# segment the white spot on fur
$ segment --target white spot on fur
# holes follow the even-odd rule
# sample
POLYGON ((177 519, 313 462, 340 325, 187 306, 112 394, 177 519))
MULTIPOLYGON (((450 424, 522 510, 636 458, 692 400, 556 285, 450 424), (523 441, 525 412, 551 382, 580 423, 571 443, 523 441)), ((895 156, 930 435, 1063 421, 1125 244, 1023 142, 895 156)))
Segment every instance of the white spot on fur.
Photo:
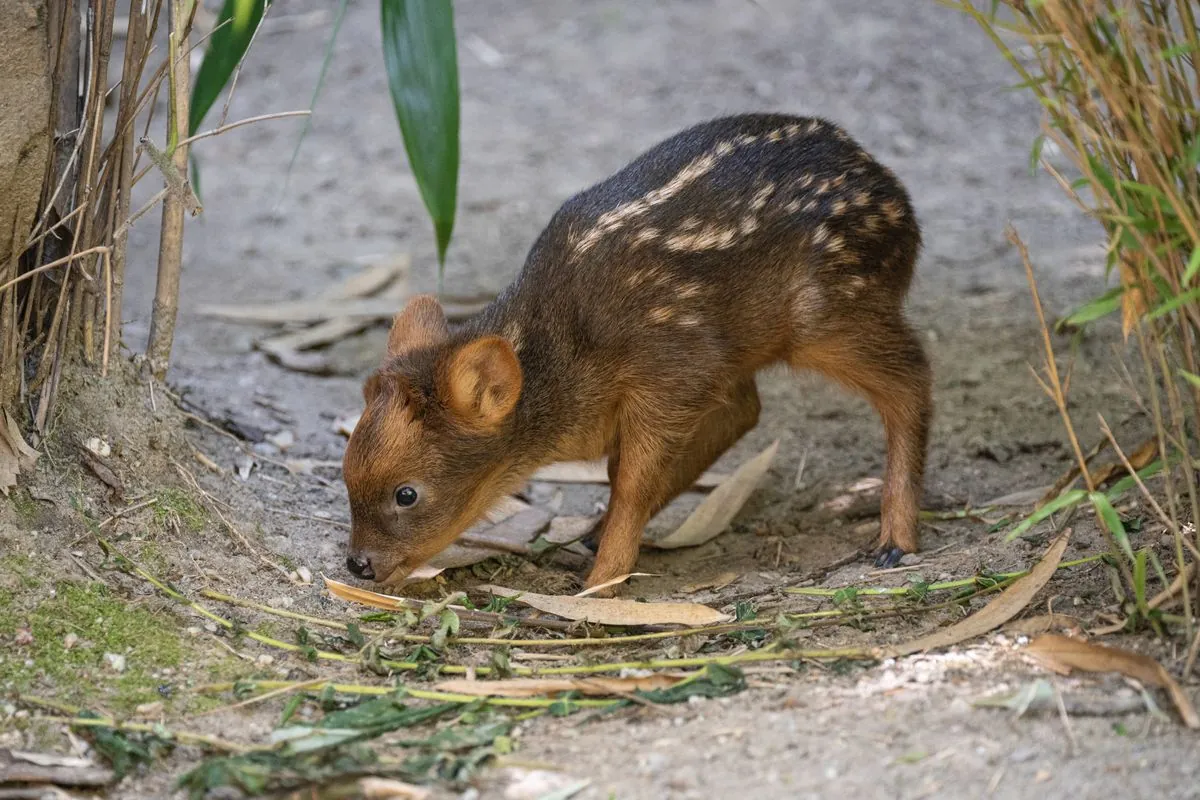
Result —
POLYGON ((801 205, 799 200, 792 200, 787 203, 784 207, 784 211, 787 213, 794 213, 799 210, 801 205))
POLYGON ((669 307, 657 307, 650 310, 648 316, 651 322, 658 324, 662 324, 671 320, 674 315, 674 310, 669 307))
POLYGON ((822 124, 817 120, 813 120, 808 123, 806 131, 807 133, 812 134, 817 132, 823 128, 822 124))
POLYGON ((867 206, 870 202, 870 196, 866 191, 861 191, 856 193, 853 199, 853 205, 860 208, 867 206))
POLYGON ((845 200, 839 199, 831 203, 831 215, 839 215, 843 213, 849 205, 845 200))
POLYGON ((828 239, 831 233, 828 227, 824 224, 820 224, 815 229, 812 236, 812 240, 814 244, 821 245, 828 239))
POLYGON ((693 282, 689 282, 682 285, 678 290, 677 294, 680 299, 689 299, 696 296, 702 292, 703 288, 701 284, 693 282))
POLYGON ((658 238, 660 234, 659 230, 655 228, 644 228, 636 233, 633 239, 634 245, 639 245, 651 242, 658 238))
POLYGON ((679 316, 677 323, 680 327, 698 327, 701 323, 700 318, 695 315, 686 313, 679 316))
POLYGON ((669 250, 677 252, 698 252, 713 249, 725 249, 731 246, 737 237, 738 229, 731 227, 720 227, 711 223, 694 233, 682 233, 671 236, 664 240, 664 246, 669 250))
POLYGON ((881 203, 880 207, 889 223, 894 225, 899 223, 904 217, 904 211, 901 205, 896 200, 888 200, 881 203))
POLYGON ((768 200, 775 189, 775 183, 767 183, 756 192, 749 205, 750 209, 755 212, 759 211, 767 204, 768 200))
POLYGON ((829 238, 824 248, 829 252, 839 252, 843 250, 845 246, 845 242, 842 236, 838 235, 832 235, 829 238))

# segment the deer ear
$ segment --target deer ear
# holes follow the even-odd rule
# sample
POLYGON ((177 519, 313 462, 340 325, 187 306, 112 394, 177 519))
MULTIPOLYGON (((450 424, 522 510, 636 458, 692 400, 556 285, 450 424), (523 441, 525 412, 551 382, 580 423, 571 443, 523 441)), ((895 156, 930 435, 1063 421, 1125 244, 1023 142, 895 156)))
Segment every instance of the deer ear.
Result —
POLYGON ((382 389, 383 378, 378 371, 370 374, 363 384, 363 395, 365 403, 368 405, 377 397, 382 389))
POLYGON ((459 419, 470 427, 486 429, 498 426, 513 410, 519 398, 522 385, 522 370, 514 349, 508 341, 498 336, 486 336, 470 342, 457 349, 450 357, 441 377, 440 386, 444 401, 459 419))
POLYGON ((395 316, 388 340, 387 350, 388 356, 398 356, 413 350, 436 345, 449 335, 449 329, 443 309, 433 295, 426 294, 414 296, 402 311, 395 316))

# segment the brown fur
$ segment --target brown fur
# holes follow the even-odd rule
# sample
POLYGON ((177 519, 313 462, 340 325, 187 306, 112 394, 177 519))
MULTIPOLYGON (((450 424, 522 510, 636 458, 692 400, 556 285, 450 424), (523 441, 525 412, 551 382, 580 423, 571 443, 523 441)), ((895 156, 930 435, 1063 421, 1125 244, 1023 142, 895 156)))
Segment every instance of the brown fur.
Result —
POLYGON ((519 487, 538 466, 560 460, 609 457, 612 498, 599 528, 599 548, 588 586, 633 570, 644 525, 758 422, 757 371, 776 362, 818 372, 870 400, 883 420, 888 454, 880 547, 886 559, 918 548, 917 516, 932 407, 930 369, 920 343, 904 319, 903 306, 918 256, 921 234, 909 200, 895 176, 831 123, 779 115, 747 115, 706 122, 664 141, 615 175, 566 202, 533 246, 521 275, 486 311, 452 331, 434 298, 415 297, 395 320, 384 364, 364 385, 366 410, 347 448, 344 466, 352 513, 351 566, 382 581, 397 580, 447 546, 505 493, 519 487), (396 489, 409 484, 421 497, 411 508, 397 505, 396 489))

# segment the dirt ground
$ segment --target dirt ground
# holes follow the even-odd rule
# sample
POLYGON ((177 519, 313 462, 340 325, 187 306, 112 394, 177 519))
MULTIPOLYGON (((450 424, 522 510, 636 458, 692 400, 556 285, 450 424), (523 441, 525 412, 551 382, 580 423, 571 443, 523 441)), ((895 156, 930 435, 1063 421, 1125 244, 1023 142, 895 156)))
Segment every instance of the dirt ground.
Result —
MULTIPOLYGON (((970 20, 933 2, 734 0, 659 3, 496 0, 456 4, 463 104, 460 212, 446 270, 448 292, 498 291, 514 276, 534 238, 559 204, 671 132, 709 117, 738 111, 773 110, 820 115, 841 123, 909 186, 927 242, 909 306, 934 362, 936 408, 925 507, 951 510, 1053 482, 1071 463, 1059 416, 1029 374, 1042 346, 1021 264, 1003 233, 1011 221, 1030 245, 1048 314, 1056 316, 1103 289, 1103 236, 1046 175, 1030 176, 1028 162, 1039 114, 995 49, 970 20)), ((1047 674, 1019 655, 1016 637, 995 635, 962 648, 841 674, 818 665, 754 671, 758 687, 736 697, 589 722, 541 719, 524 724, 516 757, 592 781, 578 798, 823 797, 1200 797, 1200 739, 1146 713, 1072 716, 1069 730, 1054 712, 1022 717, 972 707, 970 701, 1047 674)), ((282 458, 262 436, 287 430, 295 436, 287 457, 337 461, 344 446, 331 421, 359 409, 361 380, 379 358, 387 331, 379 326, 335 346, 344 374, 319 378, 282 369, 253 347, 265 329, 203 317, 201 305, 312 298, 373 260, 411 253, 413 291, 436 286, 432 232, 407 165, 382 71, 376 4, 351 3, 312 126, 290 179, 284 179, 300 124, 290 119, 245 127, 198 144, 205 211, 187 230, 182 308, 169 383, 200 415, 244 432, 264 457, 282 458)), ((882 474, 882 429, 867 404, 819 381, 778 372, 762 376, 763 421, 716 466, 728 471, 778 438, 777 462, 730 532, 699 548, 643 556, 637 568, 663 577, 634 580, 632 594, 654 599, 732 570, 739 582, 692 598, 719 607, 750 597, 764 610, 816 610, 816 603, 772 590, 814 574, 822 585, 901 585, 911 572, 869 577, 870 561, 852 556, 875 536, 863 520, 821 514, 818 505, 857 480, 882 474)), ((335 469, 295 477, 264 458, 245 481, 187 464, 245 534, 291 564, 344 581, 345 490, 335 469)), ((307 107, 329 24, 284 25, 328 4, 294 0, 274 10, 239 79, 229 119, 307 107)), ((316 586, 296 588, 215 530, 191 538, 178 527, 155 538, 177 586, 209 586, 265 601, 287 595, 300 611, 337 609, 316 586)), ((1148 422, 1124 394, 1112 325, 1055 344, 1073 355, 1072 401, 1086 447, 1099 440, 1097 410, 1129 448, 1143 440, 1148 422)), ((1029 567, 1045 549, 1049 527, 1009 544, 983 521, 961 520, 926 524, 918 572, 930 580, 1029 567)), ((125 315, 127 347, 143 350, 153 292, 157 237, 152 214, 133 229, 125 315)), ((1071 607, 1091 624, 1112 601, 1107 575, 1094 564, 1054 579, 1029 613, 1071 607)), ((141 386, 113 401, 136 404, 136 414, 110 407, 100 419, 63 422, 142 445, 158 435, 133 418, 166 401, 141 386)), ((813 630, 813 647, 896 641, 948 618, 904 621, 869 631, 813 630)), ((185 440, 230 471, 241 453, 227 438, 193 425, 185 440)), ((568 591, 579 582, 570 572, 511 568, 507 585, 568 591)), ((1117 679, 1069 678, 1054 682, 1076 701, 1132 693, 1117 679)), ((493 769, 461 797, 522 797, 508 768, 493 769)), ((224 731, 266 731, 278 712, 276 707, 212 718, 224 731)), ((1090 520, 1078 517, 1067 559, 1092 555, 1105 546, 1090 520)), ((587 514, 604 495, 601 487, 566 487, 561 512, 587 514)), ((1184 655, 1145 635, 1111 639, 1178 665, 1184 655)), ((127 782, 114 796, 167 796, 162 775, 127 782)), ((176 436, 143 465, 178 481, 166 455, 187 450, 176 436)), ((139 543, 145 529, 134 514, 112 525, 139 543)), ((1141 538, 1160 534, 1135 502, 1124 511, 1147 519, 1141 538)), ((535 484, 528 496, 544 503, 555 488, 535 484)), ((160 408, 158 430, 179 418, 160 408)))

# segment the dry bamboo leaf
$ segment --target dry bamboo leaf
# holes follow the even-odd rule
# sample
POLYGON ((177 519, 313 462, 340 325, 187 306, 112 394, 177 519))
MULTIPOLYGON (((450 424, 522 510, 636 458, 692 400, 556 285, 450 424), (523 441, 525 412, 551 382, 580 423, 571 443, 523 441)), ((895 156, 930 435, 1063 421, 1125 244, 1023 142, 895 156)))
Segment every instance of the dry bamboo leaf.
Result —
POLYGON ((498 524, 508 519, 516 514, 531 509, 530 505, 510 495, 507 495, 498 501, 486 514, 487 520, 493 524, 498 524))
MULTIPOLYGON (((402 598, 356 587, 322 576, 324 582, 331 595, 343 600, 386 610, 395 610, 408 607, 408 601, 402 598)), ((428 576, 419 579, 427 579, 441 572, 441 570, 431 571, 427 567, 422 567, 410 574, 409 579, 420 573, 428 576)))
POLYGON ((363 777, 358 780, 358 787, 362 794, 364 800, 426 800, 431 797, 432 790, 393 779, 376 777, 363 777))
POLYGON ((724 482, 710 493, 675 531, 655 541, 646 541, 650 546, 665 549, 700 545, 712 539, 724 531, 757 487, 771 465, 779 445, 778 438, 767 448, 755 457, 744 463, 724 482))
POLYGON ((719 590, 728 586, 741 578, 741 574, 734 572, 723 572, 709 580, 682 586, 678 590, 680 593, 691 594, 707 589, 719 590))
MULTIPOLYGON (((602 458, 594 461, 570 461, 553 463, 537 470, 530 480, 551 483, 597 484, 607 484, 609 480, 607 469, 607 460, 602 458)), ((713 488, 728 480, 730 475, 710 471, 706 471, 692 484, 692 488, 703 489, 713 488)))
MULTIPOLYGON (((1128 455, 1131 466, 1136 470, 1140 470, 1149 465, 1154 459, 1158 452, 1158 445, 1156 437, 1150 437, 1134 451, 1128 455)), ((1123 463, 1119 459, 1108 463, 1091 473, 1094 485, 1101 486, 1118 473, 1127 471, 1123 463)))
POLYGON ((32 469, 38 458, 38 453, 25 442, 15 421, 6 410, 0 410, 3 422, 0 428, 0 493, 8 497, 9 489, 14 486, 20 473, 32 469))
POLYGON ((1053 487, 1047 486, 1039 486, 1010 493, 978 504, 979 508, 1016 507, 1036 504, 1053 487))
POLYGON ((670 673, 656 673, 639 677, 605 677, 553 679, 525 678, 479 681, 463 679, 453 679, 440 682, 433 688, 438 691, 476 696, 533 697, 558 694, 575 691, 587 696, 618 696, 638 691, 650 691, 671 688, 686 678, 686 674, 670 673))
POLYGON ((631 600, 587 597, 553 596, 521 591, 486 584, 478 589, 498 596, 507 597, 541 611, 574 621, 585 621, 599 624, 627 626, 659 624, 678 624, 688 626, 700 626, 730 621, 732 617, 703 605, 688 603, 644 603, 631 600))
POLYGON ((1031 636, 1041 634, 1056 628, 1063 629, 1081 629, 1081 622, 1078 617, 1056 613, 1048 613, 1010 622, 1003 626, 1004 632, 1009 634, 1031 636))
POLYGON ((1071 529, 1068 528, 1052 543, 1039 563, 1026 575, 1020 578, 978 612, 953 625, 912 641, 897 646, 880 648, 879 652, 886 657, 897 657, 945 647, 986 633, 1010 620, 1026 607, 1039 590, 1049 581, 1057 568, 1070 537, 1071 529))
POLYGON ((323 295, 324 299, 335 301, 366 297, 374 295, 390 285, 399 278, 406 276, 411 266, 411 257, 407 254, 400 254, 393 259, 366 267, 323 295))
POLYGON ((1042 634, 1026 648, 1026 652, 1048 669, 1064 675, 1075 669, 1088 672, 1115 672, 1148 684, 1167 689, 1185 725, 1190 729, 1200 729, 1200 718, 1185 691, 1156 659, 1126 650, 1053 634, 1042 634))
POLYGON ((576 597, 586 597, 601 591, 609 587, 622 583, 635 576, 656 577, 658 573, 642 573, 638 572, 624 574, 610 580, 584 590, 574 595, 576 597))

